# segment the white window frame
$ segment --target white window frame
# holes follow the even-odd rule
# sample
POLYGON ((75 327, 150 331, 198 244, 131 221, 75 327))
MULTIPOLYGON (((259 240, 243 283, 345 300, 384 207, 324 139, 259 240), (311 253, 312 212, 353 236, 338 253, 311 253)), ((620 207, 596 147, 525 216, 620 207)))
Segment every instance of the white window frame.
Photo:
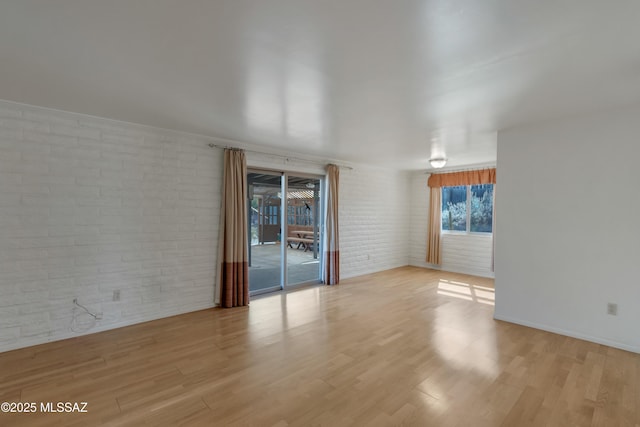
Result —
MULTIPOLYGON (((471 184, 467 185, 463 185, 466 187, 466 231, 456 230, 446 230, 442 228, 442 217, 440 223, 440 230, 442 234, 474 235, 491 236, 493 235, 493 224, 491 232, 486 232, 470 231, 471 209, 471 186, 476 185, 485 185, 483 184, 471 184)), ((495 190, 495 184, 490 184, 493 186, 492 197, 492 218, 494 214, 495 190)), ((440 210, 442 214, 443 189, 449 187, 460 187, 458 186, 444 186, 440 188, 441 193, 440 195, 441 199, 441 203, 440 210)))

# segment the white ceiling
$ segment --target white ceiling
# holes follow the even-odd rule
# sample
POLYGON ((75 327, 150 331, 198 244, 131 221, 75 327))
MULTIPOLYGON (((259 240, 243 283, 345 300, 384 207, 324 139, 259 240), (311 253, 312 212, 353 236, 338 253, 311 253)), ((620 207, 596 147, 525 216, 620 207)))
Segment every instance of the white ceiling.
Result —
POLYGON ((560 116, 639 102, 640 96, 640 0, 623 0, 209 0, 1 0, 0 5, 0 95, 2 99, 240 141, 265 150, 281 150, 360 163, 384 165, 405 169, 427 169, 429 156, 448 156, 450 167, 496 162, 496 130, 560 116))

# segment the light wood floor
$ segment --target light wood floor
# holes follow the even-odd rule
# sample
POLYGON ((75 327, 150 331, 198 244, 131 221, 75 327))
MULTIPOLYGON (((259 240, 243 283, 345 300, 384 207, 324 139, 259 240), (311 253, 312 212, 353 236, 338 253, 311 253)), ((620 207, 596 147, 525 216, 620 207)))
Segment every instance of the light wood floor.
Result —
POLYGON ((491 280, 408 267, 353 279, 334 287, 321 286, 252 300, 250 308, 207 310, 73 339, 0 354, 0 401, 43 402, 88 402, 86 414, 0 414, 0 425, 23 426, 165 425, 344 426, 408 425, 425 426, 640 426, 640 355, 524 327, 493 320, 493 284, 491 280))

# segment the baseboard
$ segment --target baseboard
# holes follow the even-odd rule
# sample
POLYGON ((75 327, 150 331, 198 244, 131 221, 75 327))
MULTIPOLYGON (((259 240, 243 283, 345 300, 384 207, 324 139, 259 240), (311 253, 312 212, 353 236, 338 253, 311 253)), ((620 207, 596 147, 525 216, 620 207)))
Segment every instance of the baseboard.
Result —
POLYGON ((217 305, 211 302, 195 305, 185 310, 178 309, 162 311, 148 318, 131 320, 124 322, 117 322, 102 326, 97 326, 88 331, 81 333, 77 333, 72 331, 68 331, 55 336, 37 336, 20 340, 15 342, 11 342, 4 345, 0 345, 0 353, 19 349, 34 346, 93 334, 147 322, 188 313, 198 311, 215 307, 217 305))
POLYGON ((611 340, 605 338, 583 334, 573 331, 533 322, 529 322, 521 319, 517 319, 505 316, 494 314, 494 319, 516 324, 557 334, 569 337, 604 345, 615 348, 635 353, 640 353, 640 347, 635 346, 620 342, 611 340))
POLYGON ((398 268, 409 266, 409 264, 400 264, 394 265, 384 266, 361 272, 352 273, 344 274, 344 273, 340 275, 340 280, 344 280, 352 278, 376 273, 393 269, 398 268))
POLYGON ((411 263, 410 265, 412 266, 425 268, 447 272, 470 275, 480 277, 489 278, 493 279, 496 275, 492 272, 488 272, 479 270, 467 269, 458 269, 440 266, 422 262, 420 263, 411 263))

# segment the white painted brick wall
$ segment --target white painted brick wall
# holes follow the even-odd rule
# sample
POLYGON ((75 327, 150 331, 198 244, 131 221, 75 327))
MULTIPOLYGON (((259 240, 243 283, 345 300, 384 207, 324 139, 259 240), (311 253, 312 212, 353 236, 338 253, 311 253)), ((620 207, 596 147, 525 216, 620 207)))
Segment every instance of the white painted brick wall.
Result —
POLYGON ((410 251, 409 263, 414 266, 429 267, 429 265, 425 263, 427 250, 426 244, 427 240, 428 221, 429 191, 427 184, 428 175, 423 172, 413 172, 410 177, 410 227, 412 231, 410 235, 409 245, 410 251))
POLYGON ((222 151, 207 148, 208 139, 161 130, 0 101, 0 351, 66 338, 78 334, 70 330, 74 298, 93 310, 103 313, 103 318, 85 333, 90 333, 213 306, 213 285, 215 273, 221 186, 222 151), (113 290, 120 290, 121 301, 112 302, 113 290))
MULTIPOLYGON (((222 172, 222 150, 207 148, 210 139, 169 131, 0 101, 0 351, 96 332, 213 306, 222 172), (92 326, 83 332, 72 332, 73 297, 104 317, 94 325, 84 316, 79 316, 77 326, 92 326), (112 302, 113 290, 120 290, 121 301, 112 302)), ((409 173, 357 165, 352 170, 342 169, 340 185, 341 275, 345 278, 408 264, 411 248, 409 173)), ((249 166, 324 175, 324 164, 248 152, 249 166)))
MULTIPOLYGON (((449 234, 445 233, 441 235, 442 249, 442 270, 469 274, 486 277, 494 277, 491 267, 492 237, 475 234, 449 234)), ((428 223, 429 189, 427 185, 428 175, 416 172, 411 175, 411 214, 410 265, 433 268, 438 268, 426 263, 426 247, 428 223)))
POLYGON ((402 266, 408 265, 410 250, 410 202, 409 173, 380 168, 355 165, 353 170, 340 170, 340 202, 339 217, 340 225, 341 279, 402 266))

